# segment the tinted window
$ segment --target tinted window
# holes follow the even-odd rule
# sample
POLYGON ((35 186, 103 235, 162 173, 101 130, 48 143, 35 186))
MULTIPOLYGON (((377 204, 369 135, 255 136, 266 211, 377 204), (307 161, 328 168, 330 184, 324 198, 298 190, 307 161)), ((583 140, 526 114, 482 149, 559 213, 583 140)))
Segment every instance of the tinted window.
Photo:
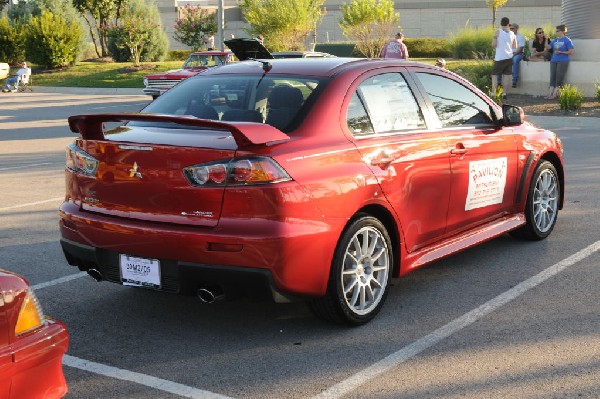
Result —
POLYGON ((365 108, 357 93, 354 93, 350 101, 347 113, 347 124, 350 131, 354 136, 370 135, 374 133, 374 131, 365 108))
POLYGON ((189 115, 204 119, 228 121, 242 121, 266 123, 284 131, 288 129, 291 123, 307 101, 322 83, 321 79, 297 77, 251 75, 199 76, 187 79, 161 96, 145 108, 142 112, 149 113, 172 115, 189 115))
POLYGON ((492 119, 490 115, 490 107, 485 101, 476 94, 461 84, 451 79, 437 75, 425 73, 417 73, 418 77, 425 89, 432 103, 441 122, 443 127, 492 123, 492 119))
MULTIPOLYGON (((358 88, 357 92, 363 102, 370 117, 372 129, 377 133, 383 133, 404 130, 411 130, 425 127, 425 123, 420 109, 411 91, 403 77, 398 73, 388 73, 371 77, 363 82, 358 88)), ((352 132, 352 127, 349 126, 352 132)))

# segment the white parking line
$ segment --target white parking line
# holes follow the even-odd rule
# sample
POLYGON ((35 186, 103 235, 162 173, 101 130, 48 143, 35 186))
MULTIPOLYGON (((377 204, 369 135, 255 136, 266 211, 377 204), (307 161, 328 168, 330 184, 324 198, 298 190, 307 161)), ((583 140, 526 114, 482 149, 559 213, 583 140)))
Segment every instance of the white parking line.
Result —
MULTIPOLYGON (((39 166, 47 165, 51 165, 55 163, 53 163, 45 162, 47 163, 43 163, 31 164, 23 165, 12 167, 10 167, 0 168, 0 171, 12 170, 17 169, 29 168, 39 166)), ((65 163, 63 162, 59 164, 63 165, 65 163)))
POLYGON ((521 295, 571 266, 588 257, 600 250, 600 240, 573 255, 533 276, 462 316, 457 318, 426 336, 406 346, 376 363, 364 369, 317 395, 312 399, 328 399, 339 398, 376 377, 394 368, 470 325, 513 300, 521 295))
POLYGON ((170 381, 139 373, 126 370, 89 361, 68 355, 63 356, 63 364, 67 366, 90 372, 125 381, 132 382, 152 388, 182 396, 182 397, 198 399, 232 399, 232 398, 207 391, 198 389, 170 381))
POLYGON ((62 277, 57 279, 42 283, 31 286, 31 288, 35 291, 52 286, 80 278, 87 275, 87 273, 85 272, 80 272, 78 273, 62 277))
POLYGON ((26 207, 33 206, 50 202, 58 201, 64 199, 64 197, 56 197, 58 198, 53 198, 46 200, 33 202, 31 203, 27 203, 6 207, 0 208, 0 212, 26 207))

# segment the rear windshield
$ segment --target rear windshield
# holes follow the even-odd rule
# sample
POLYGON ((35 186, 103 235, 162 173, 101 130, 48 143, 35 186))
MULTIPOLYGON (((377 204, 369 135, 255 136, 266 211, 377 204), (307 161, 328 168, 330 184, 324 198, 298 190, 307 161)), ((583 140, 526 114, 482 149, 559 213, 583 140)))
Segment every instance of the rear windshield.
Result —
POLYGON ((323 79, 319 78, 275 75, 234 75, 206 76, 198 75, 183 82, 167 92, 146 107, 142 112, 147 113, 175 115, 188 115, 203 119, 227 121, 243 121, 269 124, 287 133, 296 126, 302 114, 314 99, 323 84, 323 79))

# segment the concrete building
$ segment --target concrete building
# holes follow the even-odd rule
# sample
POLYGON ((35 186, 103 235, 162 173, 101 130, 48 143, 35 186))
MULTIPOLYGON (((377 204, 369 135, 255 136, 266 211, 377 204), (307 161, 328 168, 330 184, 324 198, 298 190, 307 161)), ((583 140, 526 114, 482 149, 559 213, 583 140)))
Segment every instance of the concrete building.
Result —
MULTIPOLYGON (((395 0, 395 7, 400 16, 399 27, 407 37, 447 37, 461 28, 467 26, 476 28, 492 25, 492 10, 486 6, 485 0, 395 0)), ((539 25, 547 24, 558 25, 561 21, 561 0, 519 0, 509 2, 497 12, 497 24, 502 16, 507 16, 512 21, 519 23, 521 27, 528 26, 534 28, 539 25)), ((341 16, 340 5, 351 1, 349 0, 327 0, 324 5, 326 13, 317 28, 317 42, 322 43, 347 41, 338 25, 341 16)), ((186 47, 173 40, 173 27, 178 14, 178 8, 186 4, 195 4, 217 10, 217 0, 157 0, 164 27, 170 37, 172 49, 182 49, 186 47)), ((244 29, 248 27, 244 20, 235 0, 225 0, 225 38, 233 34, 237 37, 248 37, 244 29)))

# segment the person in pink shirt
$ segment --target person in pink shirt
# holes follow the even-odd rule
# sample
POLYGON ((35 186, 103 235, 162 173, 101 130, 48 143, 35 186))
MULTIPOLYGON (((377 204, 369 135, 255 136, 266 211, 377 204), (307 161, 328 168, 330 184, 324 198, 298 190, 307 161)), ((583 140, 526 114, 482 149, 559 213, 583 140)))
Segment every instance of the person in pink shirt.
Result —
POLYGON ((408 50, 406 46, 403 42, 404 35, 399 32, 395 35, 395 39, 388 42, 383 48, 380 55, 383 58, 408 59, 409 55, 408 50))

